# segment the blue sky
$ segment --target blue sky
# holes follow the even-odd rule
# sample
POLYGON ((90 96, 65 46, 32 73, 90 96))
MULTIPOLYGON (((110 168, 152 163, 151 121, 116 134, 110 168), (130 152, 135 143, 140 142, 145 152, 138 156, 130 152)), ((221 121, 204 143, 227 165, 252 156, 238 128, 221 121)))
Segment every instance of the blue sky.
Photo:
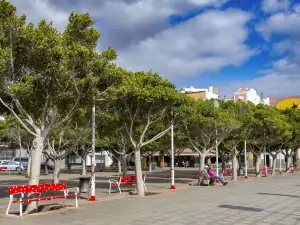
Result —
POLYGON ((299 95, 300 75, 300 1, 286 0, 101 0, 87 0, 83 1, 77 0, 70 1, 66 0, 11 0, 17 7, 20 14, 25 13, 30 21, 37 22, 41 19, 52 21, 57 28, 62 31, 67 23, 69 13, 73 10, 84 13, 89 11, 102 34, 99 44, 99 51, 111 46, 117 50, 119 57, 116 63, 132 71, 147 70, 151 69, 166 78, 175 83, 177 87, 192 86, 204 88, 211 84, 219 87, 221 96, 225 95, 229 97, 240 87, 252 87, 269 96, 299 95))

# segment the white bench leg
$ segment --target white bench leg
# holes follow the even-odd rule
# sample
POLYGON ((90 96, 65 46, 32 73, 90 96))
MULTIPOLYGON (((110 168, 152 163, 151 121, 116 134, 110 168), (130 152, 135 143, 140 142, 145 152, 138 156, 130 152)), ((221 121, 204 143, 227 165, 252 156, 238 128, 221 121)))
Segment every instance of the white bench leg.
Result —
POLYGON ((75 199, 76 208, 78 208, 78 198, 77 193, 75 199))
POLYGON ((112 186, 111 182, 109 182, 110 184, 109 191, 109 195, 111 192, 111 184, 112 186))
POLYGON ((22 203, 20 201, 20 218, 22 215, 22 203))
POLYGON ((121 191, 120 184, 116 184, 118 185, 118 188, 121 195, 121 191))
POLYGON ((144 188, 147 193, 147 190, 145 182, 143 182, 144 188))
POLYGON ((7 217, 9 214, 10 207, 12 203, 12 199, 10 199, 6 212, 7 217))

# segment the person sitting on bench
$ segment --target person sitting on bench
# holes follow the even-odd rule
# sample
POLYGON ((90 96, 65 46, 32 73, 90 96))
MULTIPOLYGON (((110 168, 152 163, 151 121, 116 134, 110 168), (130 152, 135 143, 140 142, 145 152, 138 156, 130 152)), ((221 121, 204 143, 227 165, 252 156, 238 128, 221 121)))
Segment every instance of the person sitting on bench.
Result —
POLYGON ((217 176, 215 171, 210 167, 208 169, 208 175, 212 178, 213 182, 212 181, 211 185, 214 185, 214 181, 217 179, 221 182, 223 186, 226 186, 228 183, 229 182, 225 182, 223 178, 219 176, 217 176))

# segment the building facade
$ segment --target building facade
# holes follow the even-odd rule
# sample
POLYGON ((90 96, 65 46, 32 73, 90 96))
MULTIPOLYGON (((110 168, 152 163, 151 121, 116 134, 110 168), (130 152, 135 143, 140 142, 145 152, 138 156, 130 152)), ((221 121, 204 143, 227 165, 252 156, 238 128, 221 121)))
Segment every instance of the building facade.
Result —
POLYGON ((267 96, 265 99, 262 95, 258 95, 256 90, 252 88, 241 88, 236 92, 234 94, 234 101, 236 102, 240 100, 244 102, 248 102, 249 101, 255 104, 255 105, 260 104, 270 105, 270 100, 267 96))
POLYGON ((202 89, 196 88, 193 86, 189 86, 191 87, 181 89, 180 92, 185 94, 191 97, 192 97, 197 100, 198 99, 208 100, 211 99, 218 99, 218 88, 210 85, 207 89, 202 89))
POLYGON ((276 107, 280 109, 293 108, 300 108, 300 95, 296 96, 292 96, 280 97, 270 97, 270 105, 276 107))

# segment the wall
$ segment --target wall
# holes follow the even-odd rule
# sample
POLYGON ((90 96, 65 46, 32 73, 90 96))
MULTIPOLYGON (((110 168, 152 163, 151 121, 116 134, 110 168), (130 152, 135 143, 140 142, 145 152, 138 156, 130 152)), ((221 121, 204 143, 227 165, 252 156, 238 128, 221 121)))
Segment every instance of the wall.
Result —
POLYGON ((260 97, 254 89, 251 89, 246 93, 247 97, 247 101, 250 101, 254 103, 255 104, 259 104, 260 102, 260 97))
POLYGON ((197 100, 200 99, 206 99, 206 91, 203 91, 199 92, 187 93, 185 94, 197 100))

